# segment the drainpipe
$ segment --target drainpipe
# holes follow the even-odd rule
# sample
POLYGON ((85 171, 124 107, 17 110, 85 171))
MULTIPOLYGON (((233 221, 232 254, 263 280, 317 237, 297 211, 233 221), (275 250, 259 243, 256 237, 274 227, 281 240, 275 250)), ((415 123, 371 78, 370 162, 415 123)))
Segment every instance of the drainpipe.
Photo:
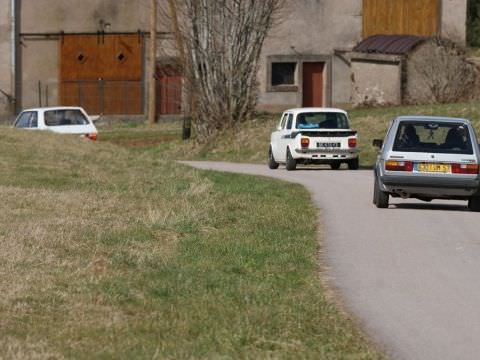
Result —
POLYGON ((11 0, 11 71, 12 93, 12 111, 14 115, 18 114, 20 109, 19 108, 21 104, 19 100, 21 96, 21 84, 20 69, 19 65, 20 57, 20 41, 19 37, 20 29, 20 0, 11 0))
POLYGON ((15 72, 16 72, 15 68, 16 56, 16 23, 15 0, 11 0, 11 45, 11 95, 12 93, 11 105, 12 113, 15 114, 15 90, 16 86, 15 82, 16 78, 15 72))

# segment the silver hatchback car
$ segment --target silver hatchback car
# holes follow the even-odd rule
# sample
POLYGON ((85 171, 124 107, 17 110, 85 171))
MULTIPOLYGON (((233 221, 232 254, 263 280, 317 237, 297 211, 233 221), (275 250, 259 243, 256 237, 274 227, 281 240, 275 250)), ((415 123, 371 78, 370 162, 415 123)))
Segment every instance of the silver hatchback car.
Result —
POLYGON ((375 176, 373 202, 378 208, 387 208, 389 204, 389 197, 414 198, 429 202, 433 199, 449 199, 468 200, 468 208, 473 211, 480 211, 480 179, 479 172, 480 154, 478 142, 475 131, 467 119, 418 116, 402 116, 393 120, 388 130, 384 140, 374 140, 374 145, 381 148, 374 170, 375 176))

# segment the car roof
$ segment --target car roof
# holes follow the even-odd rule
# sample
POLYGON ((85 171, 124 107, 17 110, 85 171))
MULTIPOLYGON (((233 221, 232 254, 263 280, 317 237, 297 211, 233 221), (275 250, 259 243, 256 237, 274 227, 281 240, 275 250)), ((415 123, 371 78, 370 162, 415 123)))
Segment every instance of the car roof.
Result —
POLYGON ((305 107, 301 108, 294 108, 283 111, 295 114, 306 112, 334 112, 338 113, 338 112, 342 113, 347 114, 347 112, 341 109, 335 108, 315 107, 305 107))
POLYGON ((86 111, 82 108, 77 106, 57 106, 53 107, 44 107, 30 108, 22 110, 22 112, 31 111, 45 111, 64 110, 81 110, 86 111))
POLYGON ((407 121, 431 121, 449 123, 454 122, 466 124, 470 124, 470 121, 468 119, 452 117, 430 116, 420 116, 416 115, 414 116, 400 116, 395 119, 396 122, 407 121))

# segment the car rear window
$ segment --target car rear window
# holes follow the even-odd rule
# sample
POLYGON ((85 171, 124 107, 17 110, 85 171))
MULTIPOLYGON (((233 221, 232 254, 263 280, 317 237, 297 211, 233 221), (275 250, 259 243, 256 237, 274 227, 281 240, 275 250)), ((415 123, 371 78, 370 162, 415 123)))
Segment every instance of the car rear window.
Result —
POLYGON ((345 114, 341 113, 329 112, 305 112, 297 115, 297 119, 296 126, 297 129, 349 129, 348 119, 345 114))
POLYGON ((393 151, 408 152, 450 153, 455 154, 473 154, 472 145, 468 127, 462 123, 451 123, 430 121, 426 122, 406 121, 400 123, 398 128, 393 147, 393 151))
POLYGON ((57 110, 49 110, 44 113, 45 124, 48 126, 54 126, 77 125, 85 125, 89 124, 89 121, 81 111, 76 109, 61 109, 57 110))

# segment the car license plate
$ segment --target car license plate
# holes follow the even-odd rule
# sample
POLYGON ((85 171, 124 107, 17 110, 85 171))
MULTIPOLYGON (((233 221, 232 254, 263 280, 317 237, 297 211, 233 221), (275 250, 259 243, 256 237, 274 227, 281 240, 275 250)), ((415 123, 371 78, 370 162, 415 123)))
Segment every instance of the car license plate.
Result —
POLYGON ((332 148, 338 148, 342 145, 339 143, 317 143, 317 147, 332 148))
POLYGON ((451 165, 449 164, 429 163, 418 163, 415 169, 419 172, 424 172, 443 173, 451 173, 451 165))

